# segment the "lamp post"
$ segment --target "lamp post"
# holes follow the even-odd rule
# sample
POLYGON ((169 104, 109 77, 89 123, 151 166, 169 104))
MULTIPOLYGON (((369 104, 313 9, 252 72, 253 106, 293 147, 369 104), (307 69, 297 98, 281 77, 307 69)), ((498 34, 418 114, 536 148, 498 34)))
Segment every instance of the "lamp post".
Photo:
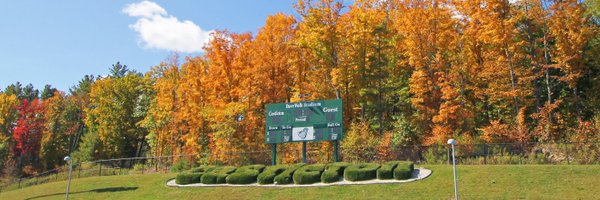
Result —
POLYGON ((69 198, 70 187, 72 171, 72 164, 73 166, 72 158, 70 156, 66 156, 63 160, 69 163, 69 168, 68 183, 66 193, 66 200, 70 199, 69 198))
POLYGON ((456 164, 455 148, 456 144, 456 140, 454 139, 449 139, 447 142, 447 144, 451 145, 452 151, 453 168, 454 180, 455 199, 458 200, 459 200, 458 185, 457 169, 456 164))

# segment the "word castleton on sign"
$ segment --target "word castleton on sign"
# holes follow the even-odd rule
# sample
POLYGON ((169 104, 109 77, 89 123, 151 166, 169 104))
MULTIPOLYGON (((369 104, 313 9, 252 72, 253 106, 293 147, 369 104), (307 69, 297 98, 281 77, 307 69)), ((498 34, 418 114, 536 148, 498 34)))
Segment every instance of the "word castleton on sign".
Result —
POLYGON ((325 141, 337 141, 342 139, 343 135, 343 104, 342 100, 321 100, 317 101, 312 101, 292 103, 287 103, 267 104, 266 143, 271 144, 294 142, 325 141))

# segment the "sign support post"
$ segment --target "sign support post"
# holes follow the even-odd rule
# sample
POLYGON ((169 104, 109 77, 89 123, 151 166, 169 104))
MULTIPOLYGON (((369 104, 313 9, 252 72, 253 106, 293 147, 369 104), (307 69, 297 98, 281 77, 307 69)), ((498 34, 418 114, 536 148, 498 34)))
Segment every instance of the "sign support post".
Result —
POLYGON ((277 151, 277 145, 275 142, 272 146, 272 165, 276 165, 277 151))
POLYGON ((303 163, 307 163, 307 154, 306 156, 307 152, 307 144, 304 140, 302 147, 303 147, 302 150, 303 159, 303 163))
POLYGON ((338 162, 339 158, 338 160, 338 154, 339 142, 340 141, 336 140, 334 142, 334 162, 338 162))

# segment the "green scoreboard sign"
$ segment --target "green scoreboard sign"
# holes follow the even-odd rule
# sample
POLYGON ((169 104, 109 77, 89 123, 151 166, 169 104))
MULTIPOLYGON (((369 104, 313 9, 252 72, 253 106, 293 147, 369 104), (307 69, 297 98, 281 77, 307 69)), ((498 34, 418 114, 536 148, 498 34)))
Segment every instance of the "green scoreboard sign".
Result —
POLYGON ((291 142, 321 141, 340 140, 343 136, 343 113, 342 100, 322 100, 318 101, 313 101, 293 103, 289 103, 267 104, 266 143, 273 144, 291 142))

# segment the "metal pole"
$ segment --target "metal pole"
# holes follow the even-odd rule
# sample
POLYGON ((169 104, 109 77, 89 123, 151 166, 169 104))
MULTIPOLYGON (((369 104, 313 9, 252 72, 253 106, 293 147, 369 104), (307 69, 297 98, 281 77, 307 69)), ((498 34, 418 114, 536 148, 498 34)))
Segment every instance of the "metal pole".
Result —
POLYGON ((70 199, 69 198, 70 187, 72 174, 72 168, 73 162, 71 157, 67 156, 63 159, 69 163, 69 167, 68 182, 66 193, 66 200, 70 199))
POLYGON ((338 155, 339 141, 337 140, 335 140, 334 145, 334 162, 338 162, 338 155))
POLYGON ((69 198, 70 187, 72 175, 72 168, 73 162, 71 161, 69 165, 69 170, 68 183, 66 195, 66 200, 70 199, 69 198))
POLYGON ((272 146, 272 165, 276 165, 277 149, 277 144, 274 143, 272 146))
POLYGON ((448 144, 450 144, 452 148, 452 158, 453 168, 455 191, 455 199, 458 200, 459 200, 458 185, 458 179, 456 161, 455 150, 456 142, 454 139, 450 139, 449 141, 448 139, 448 144))
POLYGON ((144 174, 144 168, 145 164, 142 159, 141 161, 140 159, 140 163, 142 166, 142 174, 144 174))
POLYGON ((454 178, 455 190, 455 199, 457 200, 459 199, 458 186, 458 179, 457 170, 456 161, 455 148, 455 144, 452 145, 453 167, 454 178))
POLYGON ((487 163, 487 152, 485 143, 482 143, 483 149, 484 165, 488 164, 487 163))
POLYGON ((307 143, 305 142, 303 142, 303 147, 302 145, 303 149, 303 153, 302 151, 303 157, 303 163, 307 163, 307 157, 306 159, 307 155, 306 157, 307 151, 307 143))
POLYGON ((569 158, 568 143, 563 144, 565 145, 565 149, 566 155, 567 164, 570 164, 569 158))

